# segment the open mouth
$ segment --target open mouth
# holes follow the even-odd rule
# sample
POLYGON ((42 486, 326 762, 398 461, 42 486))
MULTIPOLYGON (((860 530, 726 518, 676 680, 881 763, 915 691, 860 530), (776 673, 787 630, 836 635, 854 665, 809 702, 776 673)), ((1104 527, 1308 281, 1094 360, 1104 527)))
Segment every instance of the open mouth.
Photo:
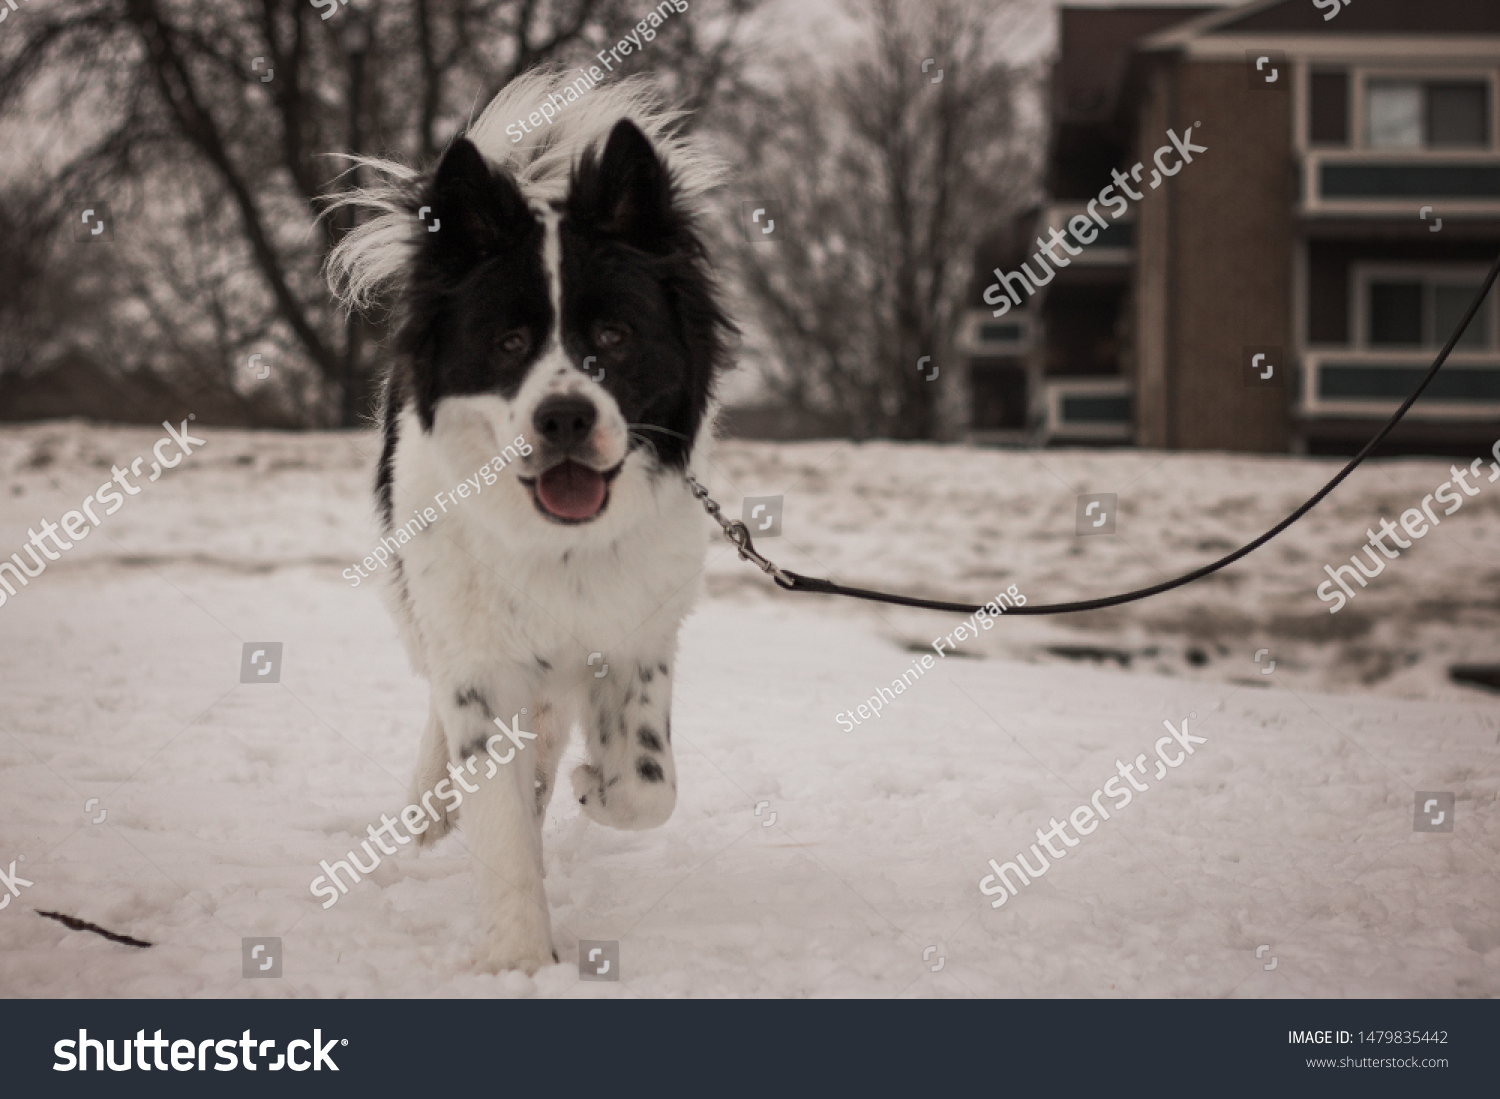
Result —
POLYGON ((521 479, 531 492, 538 510, 549 518, 562 523, 577 524, 594 520, 608 504, 609 485, 622 468, 623 462, 609 470, 600 472, 573 460, 564 460, 532 479, 521 479))

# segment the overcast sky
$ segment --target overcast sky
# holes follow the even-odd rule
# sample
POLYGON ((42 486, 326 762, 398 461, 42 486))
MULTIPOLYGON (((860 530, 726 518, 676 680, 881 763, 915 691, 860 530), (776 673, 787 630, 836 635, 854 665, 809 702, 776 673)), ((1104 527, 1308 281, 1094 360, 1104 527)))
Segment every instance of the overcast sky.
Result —
MULTIPOLYGON (((855 27, 842 0, 771 0, 752 24, 751 30, 772 45, 808 49, 808 43, 818 43, 818 51, 831 50, 852 38, 855 27)), ((1140 4, 1121 3, 1116 0, 1068 0, 1066 5, 1058 0, 998 0, 995 7, 1007 13, 1003 17, 1012 25, 1003 36, 1007 54, 1014 60, 1022 62, 1048 55, 1055 49, 1058 21, 1057 10, 1064 6, 1085 7, 1193 6, 1203 4, 1206 0, 1155 0, 1140 4)))

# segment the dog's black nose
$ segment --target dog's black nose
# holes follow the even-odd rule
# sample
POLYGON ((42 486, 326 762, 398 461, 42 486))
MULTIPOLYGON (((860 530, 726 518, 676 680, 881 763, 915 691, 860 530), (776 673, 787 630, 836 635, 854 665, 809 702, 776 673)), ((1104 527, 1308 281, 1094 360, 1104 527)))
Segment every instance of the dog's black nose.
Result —
POLYGON ((566 452, 586 440, 597 421, 597 410, 592 401, 584 397, 573 395, 548 397, 538 407, 533 418, 534 427, 543 440, 551 446, 566 452))

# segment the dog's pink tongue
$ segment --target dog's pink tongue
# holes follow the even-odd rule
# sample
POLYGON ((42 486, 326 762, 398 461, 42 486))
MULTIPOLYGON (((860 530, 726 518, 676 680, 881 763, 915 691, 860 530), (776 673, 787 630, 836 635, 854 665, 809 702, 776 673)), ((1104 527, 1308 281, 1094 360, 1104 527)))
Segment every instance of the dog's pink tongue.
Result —
POLYGON ((572 461, 564 461, 543 473, 537 483, 537 497, 547 511, 560 518, 575 520, 588 519, 595 515, 603 505, 606 491, 605 479, 600 473, 572 461))

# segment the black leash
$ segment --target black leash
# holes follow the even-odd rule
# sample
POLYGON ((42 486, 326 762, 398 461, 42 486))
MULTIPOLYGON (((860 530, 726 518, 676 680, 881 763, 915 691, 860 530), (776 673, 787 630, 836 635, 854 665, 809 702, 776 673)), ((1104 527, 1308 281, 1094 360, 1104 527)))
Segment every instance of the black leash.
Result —
MULTIPOLYGON (((1057 614, 1093 610, 1129 603, 1178 588, 1228 566, 1267 543, 1323 500, 1383 441, 1436 376, 1475 315, 1500 272, 1500 255, 1496 258, 1476 298, 1416 389, 1409 395, 1386 424, 1342 470, 1292 514, 1259 537, 1222 558, 1169 581, 1114 596, 1048 605, 1027 605, 1004 608, 1004 616, 1057 614)), ((737 549, 741 558, 752 562, 772 577, 779 586, 788 591, 837 595, 918 608, 971 614, 985 606, 924 599, 840 585, 827 579, 810 577, 778 567, 754 550, 748 528, 741 522, 728 521, 700 483, 688 475, 689 486, 737 549)))

